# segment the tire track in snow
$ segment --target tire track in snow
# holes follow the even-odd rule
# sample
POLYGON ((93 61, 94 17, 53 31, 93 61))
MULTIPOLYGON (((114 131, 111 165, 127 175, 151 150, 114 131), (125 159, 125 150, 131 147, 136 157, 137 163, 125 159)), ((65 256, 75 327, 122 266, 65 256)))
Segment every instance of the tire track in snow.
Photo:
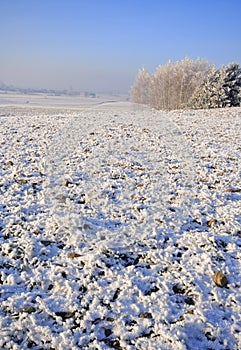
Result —
POLYGON ((166 115, 157 111, 146 109, 140 110, 111 108, 111 103, 109 108, 104 105, 65 115, 59 117, 59 125, 50 149, 47 170, 49 181, 49 187, 47 195, 51 218, 57 227, 59 233, 69 240, 88 250, 96 246, 120 247, 124 242, 131 246, 143 240, 150 243, 154 240, 160 241, 160 235, 170 234, 175 231, 181 233, 183 225, 187 224, 191 216, 192 198, 192 186, 195 175, 193 155, 183 134, 172 120, 166 115), (141 192, 134 188, 135 176, 139 176, 148 195, 147 201, 148 205, 143 202, 141 207, 135 208, 128 213, 123 209, 131 203, 134 207, 138 203, 131 196, 137 197, 141 192), (80 198, 83 194, 88 197, 85 211, 83 205, 76 205, 76 197, 80 198), (122 181, 115 174, 116 179, 111 179, 113 169, 124 173, 122 181), (136 219, 129 218, 131 214, 138 212, 143 214, 136 219), (91 153, 80 161, 82 152, 88 152, 88 146, 91 153), (75 169, 75 174, 69 169, 80 162, 81 167, 75 169), (126 135, 131 132, 127 128, 133 128, 130 139, 122 133, 125 128, 126 135), (119 219, 114 218, 113 211, 117 209, 119 219), (110 198, 112 192, 116 195, 122 198, 110 198), (138 141, 133 138, 147 134, 138 141), (111 190, 110 186, 117 187, 115 192, 111 190), (138 165, 140 169, 139 173, 134 171, 138 165), (116 141, 122 137, 123 144, 116 141), (64 186, 64 181, 69 181, 69 185, 64 186), (79 188, 75 194, 73 187, 79 188), (112 134, 111 140, 106 136, 112 134), (107 159, 110 164, 106 164, 107 159))

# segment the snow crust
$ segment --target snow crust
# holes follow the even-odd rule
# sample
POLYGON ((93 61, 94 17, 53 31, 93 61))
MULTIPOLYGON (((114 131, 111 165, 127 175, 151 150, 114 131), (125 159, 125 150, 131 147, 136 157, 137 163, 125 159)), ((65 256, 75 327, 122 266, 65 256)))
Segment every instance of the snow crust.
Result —
POLYGON ((173 349, 241 349, 241 271, 240 267, 241 225, 241 108, 235 108, 207 111, 175 111, 167 114, 128 103, 104 101, 88 106, 20 106, 7 104, 0 106, 0 142, 1 146, 0 167, 0 349, 156 349, 166 350, 173 349), (212 281, 216 271, 222 271, 228 279, 228 287, 221 288, 212 281))

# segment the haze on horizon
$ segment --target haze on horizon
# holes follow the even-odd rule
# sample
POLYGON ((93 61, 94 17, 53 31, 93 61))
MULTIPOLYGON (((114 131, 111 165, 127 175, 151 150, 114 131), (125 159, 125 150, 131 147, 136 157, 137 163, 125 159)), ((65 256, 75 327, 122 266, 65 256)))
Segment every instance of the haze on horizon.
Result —
POLYGON ((200 57, 217 66, 235 61, 241 64, 241 48, 240 44, 241 30, 240 14, 241 10, 241 2, 237 0, 204 0, 200 1, 182 0, 163 1, 159 0, 78 0, 43 0, 38 2, 29 0, 0 0, 0 45, 1 49, 0 68, 0 80, 6 84, 26 88, 71 89, 83 91, 110 92, 125 93, 129 91, 139 68, 144 67, 152 73, 159 64, 165 64, 169 59, 173 61, 182 60, 186 55, 194 59, 200 57))

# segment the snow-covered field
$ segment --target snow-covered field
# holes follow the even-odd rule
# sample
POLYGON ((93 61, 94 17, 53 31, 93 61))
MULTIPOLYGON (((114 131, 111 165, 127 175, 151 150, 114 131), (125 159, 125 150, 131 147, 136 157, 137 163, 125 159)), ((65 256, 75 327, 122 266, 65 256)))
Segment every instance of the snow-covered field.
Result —
POLYGON ((206 111, 175 111, 167 114, 133 105, 126 101, 87 100, 77 103, 56 104, 52 103, 14 103, 1 95, 0 116, 0 250, 0 349, 44 349, 48 350, 89 349, 121 349, 194 350, 199 349, 232 350, 241 348, 241 134, 241 108, 206 111), (218 270, 225 274, 220 287, 212 280, 218 270))

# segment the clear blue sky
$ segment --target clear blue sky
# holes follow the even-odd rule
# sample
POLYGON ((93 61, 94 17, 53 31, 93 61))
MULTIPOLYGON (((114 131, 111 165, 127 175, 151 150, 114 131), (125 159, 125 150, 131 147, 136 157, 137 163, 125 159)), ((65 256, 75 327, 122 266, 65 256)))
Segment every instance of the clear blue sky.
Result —
POLYGON ((234 61, 241 64, 241 0, 105 0, 0 0, 0 81, 22 87, 70 88, 83 90, 123 92, 127 92, 132 84, 139 68, 144 67, 153 73, 159 64, 164 64, 169 60, 176 61, 188 56, 194 59, 198 57, 206 59, 211 63, 220 66, 234 61))

